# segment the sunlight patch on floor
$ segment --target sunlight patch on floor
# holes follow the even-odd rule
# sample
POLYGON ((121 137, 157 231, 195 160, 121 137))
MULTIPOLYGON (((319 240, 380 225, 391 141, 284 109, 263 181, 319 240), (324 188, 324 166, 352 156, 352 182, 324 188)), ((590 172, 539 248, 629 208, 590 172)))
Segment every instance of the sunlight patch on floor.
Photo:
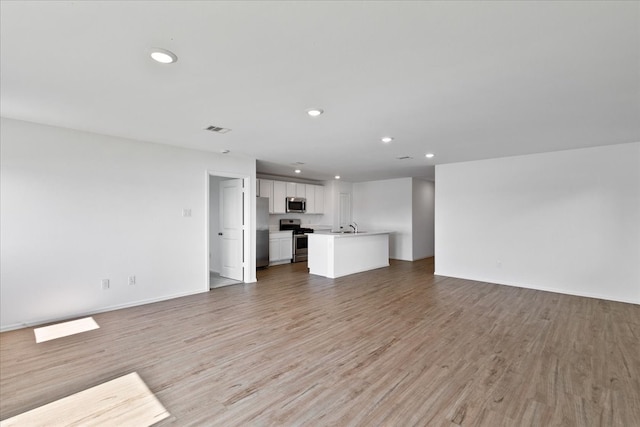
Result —
POLYGON ((0 427, 27 426, 33 427, 40 426, 130 426, 135 427, 152 425, 170 416, 170 414, 149 389, 137 373, 134 372, 66 397, 0 422, 0 427))
POLYGON ((39 343, 88 331, 98 329, 99 326, 92 317, 84 318, 48 326, 34 329, 36 343, 39 343))

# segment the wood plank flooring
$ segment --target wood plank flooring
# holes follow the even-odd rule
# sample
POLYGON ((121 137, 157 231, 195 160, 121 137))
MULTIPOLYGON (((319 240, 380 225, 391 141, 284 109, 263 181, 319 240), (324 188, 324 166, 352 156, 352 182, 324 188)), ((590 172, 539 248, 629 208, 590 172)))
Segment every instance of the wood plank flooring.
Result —
POLYGON ((172 416, 158 425, 205 426, 373 426, 640 426, 640 306, 442 277, 433 275, 432 259, 415 262, 393 261, 390 267, 336 279, 309 276, 305 264, 286 264, 258 272, 259 283, 218 288, 207 293, 95 315, 100 329, 36 345, 31 328, 0 334, 0 418, 4 419, 120 376, 136 371, 172 416))
POLYGON ((0 422, 0 427, 51 427, 55 426, 68 427, 80 427, 103 426, 109 425, 123 427, 142 427, 156 424, 170 415, 149 390, 144 383, 136 373, 131 373, 107 382, 18 415, 0 422))

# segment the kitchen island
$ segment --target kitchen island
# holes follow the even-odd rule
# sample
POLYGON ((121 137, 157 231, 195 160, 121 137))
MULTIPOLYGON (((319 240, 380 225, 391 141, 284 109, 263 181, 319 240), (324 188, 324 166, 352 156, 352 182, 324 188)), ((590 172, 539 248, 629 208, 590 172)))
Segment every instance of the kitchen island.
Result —
POLYGON ((321 232, 308 234, 308 265, 310 274, 318 275, 330 278, 335 278, 378 268, 389 266, 389 231, 372 232, 344 233, 321 232))

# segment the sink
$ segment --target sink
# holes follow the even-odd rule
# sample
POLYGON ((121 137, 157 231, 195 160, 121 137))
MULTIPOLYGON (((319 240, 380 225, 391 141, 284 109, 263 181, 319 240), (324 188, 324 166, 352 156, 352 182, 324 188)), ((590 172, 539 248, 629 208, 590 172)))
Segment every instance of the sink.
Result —
POLYGON ((340 231, 331 231, 331 234, 362 234, 367 232, 365 231, 361 231, 355 232, 352 230, 342 230, 340 231))

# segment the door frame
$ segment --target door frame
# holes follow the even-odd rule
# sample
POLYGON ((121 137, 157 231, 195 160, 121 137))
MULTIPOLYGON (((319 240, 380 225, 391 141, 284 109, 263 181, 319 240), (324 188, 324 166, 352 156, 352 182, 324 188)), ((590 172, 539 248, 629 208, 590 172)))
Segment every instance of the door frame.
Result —
MULTIPOLYGON (((210 261, 211 244, 210 237, 210 177, 213 176, 228 178, 243 179, 243 279, 243 283, 248 283, 255 282, 255 251, 254 247, 255 235, 255 216, 251 214, 255 211, 255 201, 252 202, 251 194, 254 194, 255 190, 252 191, 251 183, 256 180, 249 175, 233 173, 225 171, 207 170, 205 178, 206 182, 205 189, 205 205, 206 209, 205 222, 206 250, 205 254, 206 260, 206 290, 209 291, 210 261)), ((219 200, 215 203, 219 206, 219 200)))

